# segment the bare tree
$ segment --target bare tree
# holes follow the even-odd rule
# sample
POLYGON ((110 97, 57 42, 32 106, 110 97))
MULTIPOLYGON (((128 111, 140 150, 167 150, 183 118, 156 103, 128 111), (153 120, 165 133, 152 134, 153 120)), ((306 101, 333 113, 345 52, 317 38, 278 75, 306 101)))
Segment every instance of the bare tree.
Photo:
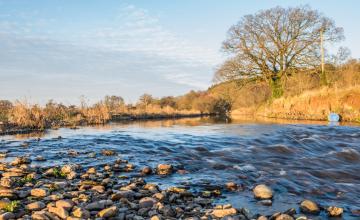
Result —
POLYGON ((267 81, 271 87, 273 97, 278 97, 282 95, 282 88, 281 79, 297 69, 305 69, 317 67, 320 63, 320 33, 322 32, 325 42, 331 42, 340 41, 343 37, 343 32, 342 28, 336 27, 333 21, 307 6, 292 8, 284 8, 278 7, 262 11, 252 15, 246 15, 235 25, 229 29, 227 38, 223 44, 224 51, 234 55, 217 71, 217 77, 228 79, 240 79, 245 80, 254 79, 258 79, 267 81))

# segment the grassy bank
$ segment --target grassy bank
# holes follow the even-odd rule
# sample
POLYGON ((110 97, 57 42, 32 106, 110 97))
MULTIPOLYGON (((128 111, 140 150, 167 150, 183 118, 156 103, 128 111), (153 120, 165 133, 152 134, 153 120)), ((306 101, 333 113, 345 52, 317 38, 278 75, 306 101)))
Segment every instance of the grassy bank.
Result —
POLYGON ((328 114, 331 112, 335 112, 341 115, 342 121, 356 122, 360 122, 360 86, 345 88, 333 88, 325 87, 317 90, 307 91, 299 95, 298 95, 276 99, 271 102, 255 107, 242 108, 236 109, 232 112, 232 116, 236 117, 240 115, 252 115, 265 117, 286 119, 307 120, 327 120, 328 114))
POLYGON ((244 84, 240 81, 228 81, 217 84, 209 89, 209 93, 215 96, 226 98, 231 104, 232 108, 231 115, 234 117, 245 115, 261 116, 275 118, 303 120, 327 120, 328 115, 331 111, 340 114, 343 121, 360 122, 360 63, 357 61, 352 61, 337 67, 328 65, 326 71, 326 76, 327 82, 325 86, 321 79, 320 74, 308 71, 298 72, 292 75, 283 82, 283 87, 284 93, 282 97, 275 99, 271 97, 271 92, 269 86, 265 83, 260 81, 256 81, 244 84))

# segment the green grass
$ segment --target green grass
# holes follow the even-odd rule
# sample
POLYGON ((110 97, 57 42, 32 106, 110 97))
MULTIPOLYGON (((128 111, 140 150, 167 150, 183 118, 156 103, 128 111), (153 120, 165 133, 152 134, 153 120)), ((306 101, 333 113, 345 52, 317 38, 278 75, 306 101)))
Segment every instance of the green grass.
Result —
POLYGON ((58 178, 66 178, 66 174, 62 172, 61 171, 59 168, 53 168, 53 175, 58 178))
POLYGON ((16 211, 19 207, 20 203, 20 201, 15 200, 17 201, 12 201, 3 208, 4 211, 8 212, 12 212, 16 211))
POLYGON ((32 183, 36 180, 34 178, 30 176, 25 176, 27 177, 24 177, 16 181, 18 183, 22 185, 25 185, 27 183, 32 183))

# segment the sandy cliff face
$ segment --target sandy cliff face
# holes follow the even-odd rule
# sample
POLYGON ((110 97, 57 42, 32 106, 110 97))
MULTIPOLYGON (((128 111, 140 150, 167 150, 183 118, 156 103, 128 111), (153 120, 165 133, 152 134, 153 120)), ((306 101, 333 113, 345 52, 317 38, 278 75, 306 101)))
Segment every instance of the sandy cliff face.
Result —
POLYGON ((341 88, 325 88, 318 90, 305 92, 297 96, 282 98, 274 100, 270 103, 256 108, 237 109, 232 112, 234 116, 241 114, 252 114, 260 116, 291 119, 320 120, 327 120, 327 117, 330 112, 334 112, 340 114, 343 121, 356 121, 360 122, 360 86, 343 89, 341 88))

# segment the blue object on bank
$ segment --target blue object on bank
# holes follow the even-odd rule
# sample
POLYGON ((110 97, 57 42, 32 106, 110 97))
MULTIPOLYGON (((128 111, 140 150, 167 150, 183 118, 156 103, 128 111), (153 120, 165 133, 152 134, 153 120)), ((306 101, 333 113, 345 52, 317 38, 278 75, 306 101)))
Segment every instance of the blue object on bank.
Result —
POLYGON ((331 122, 339 122, 340 118, 339 114, 334 113, 330 113, 328 116, 328 121, 331 122))

